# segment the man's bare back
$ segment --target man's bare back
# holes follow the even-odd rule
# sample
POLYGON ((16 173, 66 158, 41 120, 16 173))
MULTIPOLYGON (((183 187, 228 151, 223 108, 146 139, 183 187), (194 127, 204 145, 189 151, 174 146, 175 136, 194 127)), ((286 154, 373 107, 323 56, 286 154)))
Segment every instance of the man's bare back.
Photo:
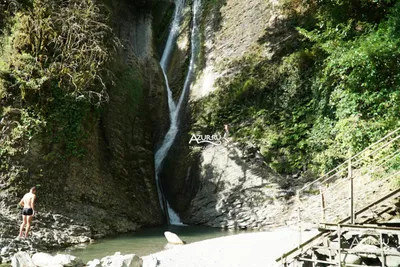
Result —
POLYGON ((33 210, 33 205, 32 205, 34 201, 34 200, 36 197, 36 195, 30 192, 28 193, 26 193, 22 199, 20 204, 24 206, 24 208, 29 208, 27 209, 32 208, 33 210))

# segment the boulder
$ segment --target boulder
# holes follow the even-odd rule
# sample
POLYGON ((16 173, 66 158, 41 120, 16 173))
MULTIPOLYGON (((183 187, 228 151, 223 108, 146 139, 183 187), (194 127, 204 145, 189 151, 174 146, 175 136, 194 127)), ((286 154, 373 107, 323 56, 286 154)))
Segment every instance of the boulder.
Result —
POLYGON ((168 243, 173 244, 184 244, 184 242, 175 234, 171 232, 167 231, 165 232, 164 233, 164 234, 168 242, 168 243))
POLYGON ((6 255, 9 251, 9 247, 7 246, 5 246, 1 249, 0 254, 1 255, 6 255))
POLYGON ((99 259, 95 259, 93 261, 89 261, 87 264, 87 267, 102 267, 101 263, 99 259))
POLYGON ((142 267, 157 267, 158 263, 158 259, 156 257, 152 256, 147 256, 149 257, 144 257, 143 259, 143 263, 142 267))
MULTIPOLYGON (((341 262, 347 264, 361 264, 361 258, 359 256, 351 254, 341 254, 341 262)), ((338 256, 337 254, 335 261, 339 260, 338 259, 338 256)))
POLYGON ((365 237, 362 239, 361 240, 359 244, 366 245, 380 246, 380 242, 379 237, 372 235, 370 236, 365 237))
POLYGON ((11 259, 8 257, 0 257, 1 264, 5 265, 6 267, 8 263, 8 266, 11 262, 11 259))
POLYGON ((142 261, 137 255, 133 254, 122 255, 118 252, 112 256, 108 256, 101 259, 101 266, 104 267, 141 267, 142 265, 142 261))
POLYGON ((84 265, 83 261, 79 258, 71 255, 61 254, 57 254, 54 258, 55 262, 57 262, 61 264, 65 267, 83 267, 84 265))
POLYGON ((64 266, 60 263, 56 261, 55 257, 47 253, 45 253, 39 252, 41 253, 37 253, 32 256, 32 260, 35 266, 40 267, 62 267, 64 266))
POLYGON ((375 255, 379 255, 380 253, 380 248, 376 247, 378 246, 363 244, 357 244, 353 249, 357 251, 362 251, 366 253, 359 253, 357 254, 363 258, 368 258, 375 259, 378 257, 375 255))
MULTIPOLYGON (((400 255, 399 250, 398 252, 396 248, 387 248, 389 249, 385 249, 386 254, 387 253, 394 254, 399 254, 399 256, 392 255, 386 256, 385 257, 385 266, 390 267, 399 267, 400 265, 400 255)), ((382 256, 381 258, 380 256, 379 258, 382 263, 383 259, 382 256)))
POLYGON ((385 259, 385 263, 386 265, 384 266, 391 267, 400 267, 400 256, 386 256, 385 259))
POLYGON ((12 267, 35 267, 35 265, 27 252, 19 252, 13 255, 11 262, 12 267))

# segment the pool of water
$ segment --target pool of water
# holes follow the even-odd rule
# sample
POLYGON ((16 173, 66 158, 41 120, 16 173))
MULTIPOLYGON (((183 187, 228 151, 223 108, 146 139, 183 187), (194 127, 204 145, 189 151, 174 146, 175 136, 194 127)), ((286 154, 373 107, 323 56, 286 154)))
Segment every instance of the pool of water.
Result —
POLYGON ((79 257, 85 262, 95 259, 100 259, 106 256, 112 255, 116 252, 120 252, 123 254, 135 254, 139 256, 145 256, 166 249, 167 241, 164 235, 164 231, 170 231, 177 234, 180 238, 188 244, 199 241, 213 238, 243 233, 243 231, 230 231, 214 228, 191 226, 167 226, 163 227, 149 228, 139 230, 139 231, 110 238, 99 239, 96 243, 73 247, 59 253, 65 253, 79 257))

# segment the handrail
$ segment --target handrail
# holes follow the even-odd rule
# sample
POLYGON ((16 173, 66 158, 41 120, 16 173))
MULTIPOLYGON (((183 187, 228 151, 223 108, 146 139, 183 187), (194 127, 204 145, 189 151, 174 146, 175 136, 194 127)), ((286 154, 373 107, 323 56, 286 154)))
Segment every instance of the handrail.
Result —
MULTIPOLYGON (((363 213, 372 207, 375 206, 400 193, 400 188, 397 189, 391 192, 370 204, 362 208, 356 212, 355 211, 355 215, 359 215, 363 213)), ((338 224, 343 224, 347 222, 351 219, 350 216, 341 220, 338 224)), ((326 222, 325 224, 327 224, 326 222)))
POLYGON ((353 164, 355 164, 359 162, 364 158, 372 155, 384 148, 386 147, 390 144, 399 139, 400 139, 400 135, 398 135, 398 136, 386 143, 372 151, 368 154, 354 162, 353 164))
POLYGON ((380 164, 375 167, 380 167, 386 163, 389 162, 396 157, 399 156, 400 152, 400 149, 398 149, 388 156, 379 160, 380 161, 376 162, 380 164))
MULTIPOLYGON (((287 263, 288 261, 293 260, 301 253, 305 251, 308 247, 312 246, 314 242, 319 240, 319 238, 324 237, 330 234, 329 231, 336 231, 338 226, 351 229, 369 229, 380 230, 388 232, 395 231, 397 234, 398 228, 389 227, 385 226, 384 227, 380 226, 368 225, 367 226, 346 224, 346 222, 350 220, 350 217, 347 217, 336 223, 324 223, 325 228, 320 225, 319 228, 320 232, 314 236, 303 242, 296 247, 285 253, 279 257, 274 260, 277 262, 281 262, 283 261, 287 263)), ((369 209, 373 206, 375 206, 393 197, 397 196, 400 192, 400 187, 370 204, 358 210, 355 214, 357 215, 361 214, 369 209)), ((400 173, 399 171, 393 175, 400 173)), ((390 177, 394 175, 388 176, 390 177)))
MULTIPOLYGON (((343 216, 348 216, 345 214, 343 214, 343 207, 348 205, 348 198, 343 198, 338 201, 335 200, 336 196, 336 192, 345 192, 349 185, 350 178, 346 177, 339 182, 332 185, 324 190, 324 197, 325 201, 324 203, 325 207, 324 208, 325 222, 343 222, 343 216), (340 208, 339 212, 335 211, 340 208), (329 212, 326 215, 325 212, 329 212)), ((323 209, 319 206, 321 195, 315 195, 309 198, 304 202, 302 200, 298 200, 300 211, 299 217, 300 216, 302 220, 310 220, 315 223, 320 223, 320 213, 316 213, 316 206, 319 210, 323 209), (312 203, 319 203, 317 204, 312 204, 312 207, 304 208, 307 204, 312 203)), ((375 181, 375 187, 380 189, 376 196, 376 197, 380 197, 384 194, 391 194, 389 188, 383 189, 382 190, 381 186, 390 183, 394 177, 400 177, 400 170, 396 170, 395 172, 389 173, 385 177, 375 181)), ((364 198, 354 197, 354 206, 358 206, 362 203, 363 205, 368 204, 364 198), (361 203, 358 202, 361 200, 361 203)), ((396 186, 390 190, 397 192, 400 188, 399 186, 396 186)), ((376 203, 375 199, 374 198, 370 199, 370 200, 374 206, 376 203)), ((355 216, 360 215, 356 211, 355 216)), ((347 219, 351 217, 346 217, 347 219)))
POLYGON ((387 193, 388 188, 390 181, 386 178, 400 175, 396 167, 392 169, 394 160, 400 155, 400 132, 400 128, 389 133, 360 152, 351 157, 341 164, 316 180, 305 185, 301 189, 297 190, 298 216, 298 220, 304 220, 316 223, 320 222, 321 217, 325 222, 334 222, 343 218, 345 211, 343 208, 349 206, 349 213, 354 215, 354 207, 362 203, 374 202, 374 198, 378 198, 387 193), (368 183, 373 183, 375 187, 379 188, 377 194, 372 194, 366 199, 362 200, 361 196, 365 191, 362 189, 368 183), (304 198, 305 194, 304 190, 310 190, 317 189, 316 184, 320 186, 320 193, 304 198), (384 179, 374 180, 373 175, 381 173, 385 175, 384 179), (359 174, 355 178, 352 174, 357 169, 359 174), (391 169, 395 170, 392 173, 391 169))
MULTIPOLYGON (((342 163, 327 173, 316 180, 312 182, 308 183, 302 187, 299 191, 302 191, 320 181, 333 172, 339 169, 344 166, 348 165, 349 162, 376 145, 382 143, 383 141, 399 131, 400 131, 400 127, 399 127, 374 143, 370 145, 366 148, 360 152, 359 152, 342 163)), ((331 178, 338 173, 336 171, 335 173, 323 181, 325 181, 331 178)), ((398 135, 395 140, 399 139, 400 135, 398 135)), ((379 149, 375 149, 376 152, 379 149)), ((371 155, 371 153, 368 155, 367 156, 371 155)))

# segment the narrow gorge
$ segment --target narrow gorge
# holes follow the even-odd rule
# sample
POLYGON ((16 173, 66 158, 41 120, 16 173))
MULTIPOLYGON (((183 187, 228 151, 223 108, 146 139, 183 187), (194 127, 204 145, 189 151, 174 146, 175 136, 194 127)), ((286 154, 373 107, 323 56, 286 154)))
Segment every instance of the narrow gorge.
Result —
MULTIPOLYGON (((4 0, 0 5, 0 260, 7 261, 17 250, 47 251, 152 227, 167 225, 185 225, 237 230, 268 230, 293 225, 298 221, 299 192, 303 190, 302 200, 312 210, 314 218, 319 216, 319 194, 349 176, 357 181, 357 194, 364 192, 369 195, 359 199, 358 208, 367 204, 382 194, 400 188, 398 139, 374 154, 349 164, 350 169, 334 175, 336 180, 305 190, 303 186, 328 173, 399 127, 400 101, 400 35, 400 4, 393 0, 316 1, 274 0, 4 0), (30 239, 14 241, 19 229, 21 208, 16 205, 32 185, 37 187, 37 210, 30 239), (216 144, 194 142, 192 136, 218 136, 216 144), (3 253, 1 247, 12 248, 3 253)), ((344 202, 347 188, 332 192, 331 201, 344 202)), ((387 215, 396 216, 398 205, 387 215)))

